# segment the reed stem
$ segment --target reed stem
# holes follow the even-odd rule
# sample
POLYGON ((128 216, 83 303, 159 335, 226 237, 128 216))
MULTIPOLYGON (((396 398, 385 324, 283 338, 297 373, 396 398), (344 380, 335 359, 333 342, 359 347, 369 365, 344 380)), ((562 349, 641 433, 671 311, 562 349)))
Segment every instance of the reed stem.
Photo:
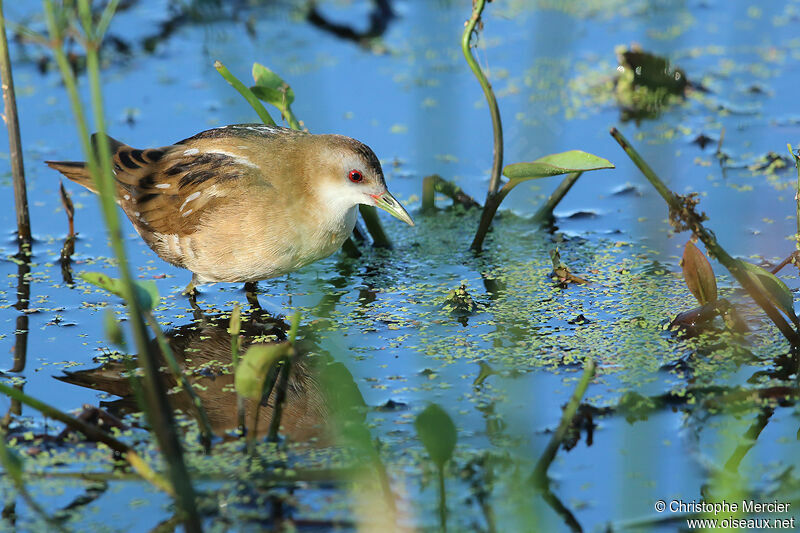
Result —
MULTIPOLYGON (((123 295, 128 307, 132 331, 139 357, 139 363, 144 368, 145 378, 144 395, 147 405, 145 411, 165 458, 178 506, 182 512, 187 530, 202 531, 202 526, 195 506, 194 492, 184 461, 172 414, 163 384, 159 378, 159 368, 148 340, 142 309, 136 297, 116 208, 114 179, 111 167, 110 150, 105 130, 102 94, 99 73, 99 62, 98 51, 102 37, 94 26, 89 0, 78 0, 78 11, 86 38, 85 43, 91 100, 97 134, 97 151, 92 145, 74 74, 63 50, 64 20, 60 15, 57 19, 53 0, 44 0, 45 11, 54 55, 66 87, 76 120, 80 139, 87 161, 88 166, 99 194, 103 214, 113 251, 117 259, 123 295)), ((109 2, 101 20, 109 22, 117 2, 109 2)))
POLYGON ((15 92, 6 32, 6 26, 2 0, 0 0, 0 78, 2 82, 2 88, 5 112, 4 117, 8 131, 9 137, 10 163, 13 182, 17 227, 17 237, 20 242, 30 244, 32 240, 21 142, 18 115, 16 103, 15 92))
POLYGON ((537 210, 532 219, 533 223, 544 224, 548 224, 554 220, 553 212, 556 207, 580 177, 583 172, 575 172, 567 175, 553 192, 544 204, 537 210))
POLYGON ((553 434, 545 449, 535 467, 532 480, 538 487, 546 487, 546 476, 548 468, 554 459, 559 448, 570 426, 588 386, 594 376, 596 365, 594 361, 591 357, 586 357, 584 364, 584 369, 581 378, 563 412, 561 420, 557 429, 553 434))

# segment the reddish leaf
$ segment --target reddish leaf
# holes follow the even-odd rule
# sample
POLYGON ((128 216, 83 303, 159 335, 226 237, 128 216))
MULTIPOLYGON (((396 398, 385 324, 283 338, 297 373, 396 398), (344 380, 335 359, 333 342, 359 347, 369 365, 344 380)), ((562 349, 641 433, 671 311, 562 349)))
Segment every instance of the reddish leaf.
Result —
POLYGON ((680 263, 685 281, 689 289, 702 306, 717 301, 717 288, 714 274, 711 265, 701 251, 689 240, 685 247, 683 256, 680 263))

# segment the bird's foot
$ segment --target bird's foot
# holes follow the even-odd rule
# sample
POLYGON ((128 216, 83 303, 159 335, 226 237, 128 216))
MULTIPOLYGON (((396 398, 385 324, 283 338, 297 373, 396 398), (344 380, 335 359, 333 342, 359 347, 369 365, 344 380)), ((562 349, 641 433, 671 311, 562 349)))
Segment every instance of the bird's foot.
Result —
POLYGON ((193 276, 192 280, 190 282, 183 290, 181 294, 183 296, 187 296, 191 299, 196 298, 197 292, 197 286, 196 277, 193 276))

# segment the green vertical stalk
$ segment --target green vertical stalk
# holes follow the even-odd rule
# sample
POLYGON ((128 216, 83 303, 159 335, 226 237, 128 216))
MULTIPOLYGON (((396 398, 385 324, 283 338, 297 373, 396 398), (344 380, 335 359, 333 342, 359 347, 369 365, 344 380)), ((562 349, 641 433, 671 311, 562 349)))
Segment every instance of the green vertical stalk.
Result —
MULTIPOLYGON (((91 8, 88 0, 79 0, 78 7, 86 39, 87 67, 93 111, 97 133, 98 151, 94 150, 91 144, 86 120, 78 93, 76 81, 63 49, 63 18, 56 19, 56 12, 52 0, 43 0, 54 54, 68 92, 77 124, 80 138, 90 171, 99 194, 100 201, 112 248, 117 259, 123 294, 129 310, 130 322, 141 364, 145 371, 144 395, 148 403, 147 416, 164 455, 178 505, 183 515, 187 530, 201 531, 202 527, 195 505, 194 491, 184 461, 174 422, 163 385, 159 378, 159 369, 149 344, 141 307, 135 295, 133 280, 128 263, 116 208, 114 179, 109 156, 110 151, 105 131, 102 96, 100 80, 98 51, 102 38, 93 28, 91 8)), ((111 1, 101 19, 107 23, 101 25, 104 30, 118 2, 111 1)))
POLYGON ((470 44, 473 33, 477 33, 476 29, 481 23, 481 15, 485 6, 486 0, 473 0, 472 14, 466 25, 461 41, 462 53, 481 86, 488 104, 493 126, 493 160, 488 191, 484 207, 476 234, 470 247, 471 250, 478 252, 482 251, 483 242, 502 199, 497 197, 500 184, 503 160, 503 141, 502 124, 498 104, 490 83, 481 69, 471 51, 470 44))
POLYGON ((547 470, 554 459, 568 429, 584 395, 589 384, 594 376, 596 365, 594 361, 591 357, 586 357, 584 364, 584 370, 581 378, 563 412, 559 426, 553 434, 545 449, 537 463, 531 480, 538 486, 543 487, 547 487, 546 478, 547 470))
POLYGON ((439 501, 439 505, 440 527, 443 532, 447 530, 447 515, 446 492, 445 484, 444 467, 437 465, 439 501))
POLYGON ((214 61, 214 68, 222 75, 224 79, 240 93, 257 113, 264 124, 271 126, 277 126, 265 108, 254 94, 219 61, 214 61))
POLYGON ((373 239, 373 245, 379 247, 392 248, 392 244, 391 241, 383 229, 375 207, 361 204, 359 206, 359 211, 369 232, 373 239))
POLYGON ((434 175, 424 177, 423 181, 422 200, 421 211, 424 213, 431 213, 436 211, 435 200, 435 196, 436 192, 435 187, 438 176, 434 175))
POLYGON ((292 358, 295 353, 295 342, 300 320, 300 312, 296 311, 293 317, 288 337, 288 341, 290 348, 288 356, 284 358, 284 368, 282 369, 281 380, 278 385, 278 389, 276 393, 275 406, 272 419, 269 427, 268 438, 269 442, 276 442, 281 421, 283 407, 285 402, 290 374, 292 366, 292 358))
POLYGON ((796 231, 795 238, 796 250, 800 251, 800 160, 790 144, 787 144, 788 148, 795 162, 797 174, 796 195, 795 193, 796 207, 796 231))
POLYGON ((13 181, 17 226, 17 236, 20 242, 29 244, 32 240, 22 151, 14 85, 6 32, 2 0, 0 0, 0 73, 5 111, 5 119, 9 136, 10 161, 13 181))
POLYGON ((200 399, 195 392, 191 384, 175 358, 170 346, 151 311, 146 311, 146 317, 147 321, 156 337, 157 342, 168 367, 174 378, 188 396, 193 408, 194 414, 200 430, 201 443, 206 454, 210 453, 210 448, 213 435, 213 431, 209 419, 200 399))
POLYGON ((481 15, 485 6, 485 0, 473 0, 473 8, 471 17, 466 24, 461 43, 463 55, 482 88, 489 107, 493 128, 493 162, 488 193, 489 196, 494 195, 499 188, 503 157, 503 139, 502 124, 498 104, 490 83, 481 69, 471 51, 470 44, 473 33, 477 34, 476 27, 480 22, 481 15))

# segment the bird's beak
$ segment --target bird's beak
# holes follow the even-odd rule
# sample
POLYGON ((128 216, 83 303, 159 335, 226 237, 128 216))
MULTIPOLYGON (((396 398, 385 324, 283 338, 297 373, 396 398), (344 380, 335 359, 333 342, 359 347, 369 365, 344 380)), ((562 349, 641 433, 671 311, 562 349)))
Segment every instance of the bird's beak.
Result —
POLYGON ((415 225, 412 219, 403 206, 387 191, 381 194, 369 194, 375 200, 375 206, 387 212, 393 216, 405 222, 411 226, 415 225))

